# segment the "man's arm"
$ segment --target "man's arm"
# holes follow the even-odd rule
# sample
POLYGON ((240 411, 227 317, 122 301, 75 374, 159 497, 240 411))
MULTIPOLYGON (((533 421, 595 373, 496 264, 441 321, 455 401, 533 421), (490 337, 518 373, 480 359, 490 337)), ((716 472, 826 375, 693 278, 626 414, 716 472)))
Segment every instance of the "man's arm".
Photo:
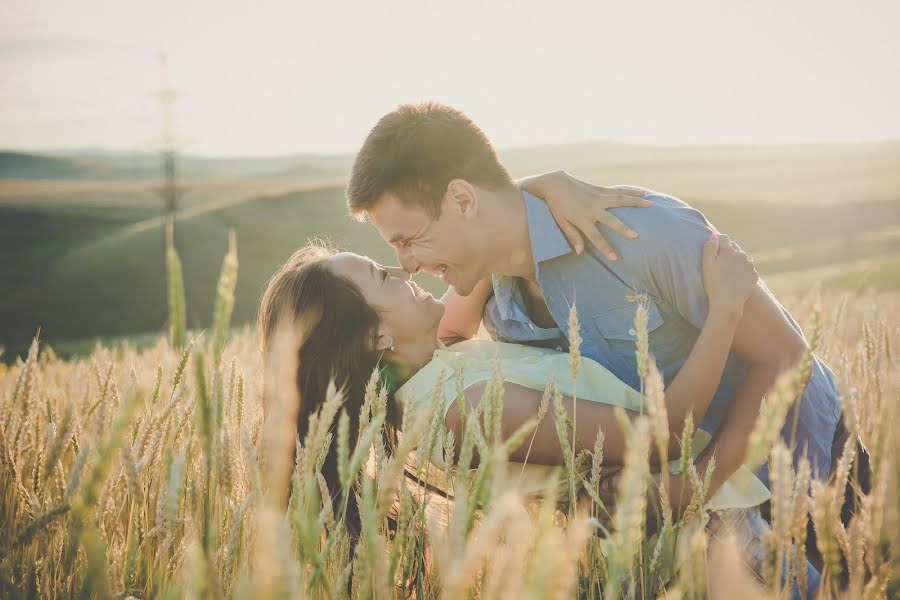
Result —
POLYGON ((678 372, 665 389, 665 401, 670 431, 669 442, 669 455, 676 456, 680 454, 680 441, 677 437, 682 433, 685 419, 690 412, 697 421, 702 421, 715 395, 733 345, 735 335, 747 300, 757 288, 758 276, 750 259, 725 235, 711 237, 704 245, 702 253, 702 274, 703 284, 709 303, 709 309, 705 322, 688 355, 678 372))
MULTIPOLYGON (((727 411, 725 419, 716 436, 698 458, 695 465, 702 478, 711 460, 715 456, 715 467, 711 477, 707 498, 711 497, 721 486, 743 463, 750 435, 758 416, 762 398, 775 382, 781 372, 794 366, 801 360, 807 346, 802 336, 788 323, 778 305, 763 286, 759 285, 747 302, 735 336, 735 351, 750 364, 747 374, 736 391, 727 411)), ((688 505, 695 492, 691 480, 684 474, 670 477, 669 487, 670 499, 677 514, 688 505)), ((601 487, 601 495, 613 501, 616 482, 614 476, 601 487)))
POLYGON ((438 328, 438 338, 446 345, 474 337, 478 332, 485 306, 493 293, 492 281, 490 277, 486 277, 477 283, 470 295, 464 297, 456 293, 451 286, 442 298, 445 307, 445 311, 438 328))
POLYGON ((791 326, 778 304, 764 286, 758 285, 746 304, 734 338, 734 350, 749 366, 748 373, 737 389, 718 433, 698 462, 698 470, 704 471, 710 459, 715 456, 716 466, 712 476, 710 495, 739 468, 744 459, 750 435, 759 412, 763 396, 772 387, 779 375, 799 364, 808 347, 805 339, 791 326))
MULTIPOLYGON (((749 436, 759 412, 762 398, 781 372, 787 370, 801 359, 806 348, 806 341, 790 324, 778 304, 762 283, 758 283, 746 303, 735 331, 732 350, 749 365, 748 372, 728 404, 724 419, 714 441, 698 462, 698 469, 704 469, 713 455, 716 459, 716 467, 711 486, 711 494, 742 465, 749 436)), ((709 301, 705 292, 700 268, 702 247, 713 228, 699 212, 674 198, 663 195, 649 195, 655 206, 645 210, 629 213, 642 238, 619 246, 622 261, 610 264, 613 269, 621 269, 620 276, 636 278, 641 285, 667 302, 686 320, 700 330, 709 313, 709 301)), ((618 213, 629 209, 613 209, 618 213)))

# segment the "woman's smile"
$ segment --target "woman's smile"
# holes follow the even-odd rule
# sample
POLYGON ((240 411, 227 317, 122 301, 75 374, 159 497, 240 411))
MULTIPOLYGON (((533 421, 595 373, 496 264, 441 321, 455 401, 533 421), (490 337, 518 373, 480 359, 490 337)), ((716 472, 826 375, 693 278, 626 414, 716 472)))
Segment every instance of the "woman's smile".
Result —
POLYGON ((416 298, 420 302, 424 302, 433 301, 434 299, 432 294, 424 290, 420 287, 413 281, 408 281, 409 284, 416 298))

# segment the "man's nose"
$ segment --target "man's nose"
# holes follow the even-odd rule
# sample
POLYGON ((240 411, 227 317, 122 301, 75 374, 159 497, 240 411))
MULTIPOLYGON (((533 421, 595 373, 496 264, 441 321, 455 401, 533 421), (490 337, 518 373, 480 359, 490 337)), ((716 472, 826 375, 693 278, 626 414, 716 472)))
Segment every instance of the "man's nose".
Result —
POLYGON ((390 274, 394 277, 407 281, 411 280, 411 274, 402 267, 388 267, 387 269, 390 274))
POLYGON ((420 270, 421 266, 408 250, 402 249, 398 249, 396 252, 398 261, 403 269, 410 275, 414 275, 420 270))

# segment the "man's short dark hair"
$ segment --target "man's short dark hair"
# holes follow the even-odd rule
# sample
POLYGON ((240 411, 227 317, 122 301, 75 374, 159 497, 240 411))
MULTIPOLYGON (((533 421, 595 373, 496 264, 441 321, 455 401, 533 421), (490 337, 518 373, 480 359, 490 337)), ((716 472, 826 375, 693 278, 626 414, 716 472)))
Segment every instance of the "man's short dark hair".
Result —
POLYGON ((350 213, 359 218, 386 193, 396 196, 404 205, 421 207, 435 219, 440 216, 442 199, 451 180, 459 178, 479 186, 494 188, 512 184, 512 178, 500 162, 492 145, 482 130, 468 117, 458 110, 435 102, 404 104, 382 117, 370 132, 355 159, 346 195, 350 213))

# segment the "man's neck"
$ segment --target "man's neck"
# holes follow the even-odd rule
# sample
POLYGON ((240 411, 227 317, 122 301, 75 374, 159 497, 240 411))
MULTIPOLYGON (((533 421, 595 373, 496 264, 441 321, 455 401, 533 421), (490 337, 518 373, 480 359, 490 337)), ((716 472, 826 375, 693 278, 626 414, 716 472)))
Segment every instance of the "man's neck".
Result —
POLYGON ((490 242, 486 247, 487 264, 491 273, 533 279, 535 272, 524 196, 524 192, 516 186, 510 186, 499 190, 487 190, 483 192, 489 201, 481 203, 483 222, 486 228, 485 235, 490 242))

